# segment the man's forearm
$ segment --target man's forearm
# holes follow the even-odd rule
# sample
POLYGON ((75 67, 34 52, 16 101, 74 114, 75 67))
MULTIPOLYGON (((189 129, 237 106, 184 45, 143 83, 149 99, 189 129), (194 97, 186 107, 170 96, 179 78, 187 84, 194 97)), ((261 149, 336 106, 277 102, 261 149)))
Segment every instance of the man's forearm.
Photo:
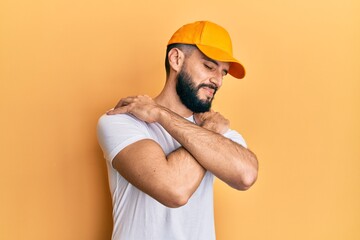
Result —
POLYGON ((257 160, 255 155, 249 150, 217 133, 196 125, 167 109, 161 109, 159 116, 158 121, 203 167, 231 186, 237 189, 246 189, 251 186, 256 179, 257 173, 257 160))
POLYGON ((176 169, 175 173, 179 176, 178 187, 181 192, 186 196, 191 196, 196 190, 200 184, 204 176, 206 171, 196 160, 185 148, 181 147, 167 155, 167 159, 169 166, 170 164, 171 169, 176 169))

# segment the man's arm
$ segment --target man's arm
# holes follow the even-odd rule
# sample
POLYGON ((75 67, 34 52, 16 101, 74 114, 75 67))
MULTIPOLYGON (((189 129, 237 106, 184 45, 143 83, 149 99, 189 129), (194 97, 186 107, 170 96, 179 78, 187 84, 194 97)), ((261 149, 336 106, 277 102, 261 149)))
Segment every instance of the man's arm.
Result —
POLYGON ((205 173, 205 169, 190 155, 188 151, 181 147, 173 152, 166 156, 160 146, 154 141, 149 139, 145 139, 134 143, 126 147, 121 151, 117 155, 113 161, 113 165, 116 170, 133 185, 154 198, 166 206, 171 207, 178 207, 184 205, 195 191, 199 185, 205 173))
POLYGON ((237 143, 229 139, 218 133, 219 129, 215 118, 223 117, 217 113, 213 112, 206 113, 207 116, 202 119, 199 124, 204 127, 200 127, 192 124, 188 124, 184 119, 165 109, 161 111, 158 121, 183 147, 191 153, 191 154, 203 167, 211 172, 220 179, 232 187, 239 190, 246 190, 253 185, 257 178, 258 164, 256 156, 249 150, 237 143))
POLYGON ((199 126, 195 125, 168 109, 158 105, 150 98, 146 96, 140 96, 136 97, 129 97, 121 100, 116 108, 109 114, 126 113, 130 113, 142 120, 150 123, 157 122, 163 126, 196 160, 200 165, 234 188, 241 190, 246 190, 256 181, 258 168, 258 163, 255 155, 249 150, 219 134, 225 131, 227 127, 222 116, 216 113, 211 112, 206 114, 198 115, 197 118, 199 126))

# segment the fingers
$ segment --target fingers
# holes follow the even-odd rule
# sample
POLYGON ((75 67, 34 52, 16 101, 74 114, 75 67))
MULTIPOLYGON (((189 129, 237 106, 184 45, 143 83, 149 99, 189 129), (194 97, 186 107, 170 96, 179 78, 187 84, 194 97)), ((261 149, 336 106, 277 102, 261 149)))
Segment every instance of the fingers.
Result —
POLYGON ((147 95, 139 95, 137 96, 131 96, 124 98, 120 99, 120 100, 116 106, 112 109, 107 112, 107 115, 112 115, 126 113, 130 113, 134 107, 135 106, 141 104, 145 104, 150 102, 153 100, 147 95))
POLYGON ((213 111, 215 110, 210 109, 212 110, 207 111, 209 112, 198 113, 194 113, 194 116, 197 117, 197 118, 202 120, 202 121, 208 118, 217 114, 218 114, 220 113, 213 111))
POLYGON ((110 110, 105 114, 109 115, 113 115, 118 114, 127 113, 128 109, 129 108, 125 106, 127 106, 133 101, 131 100, 135 97, 129 97, 125 98, 122 98, 114 108, 110 110))
POLYGON ((128 111, 128 107, 126 106, 122 106, 124 107, 118 107, 110 110, 106 112, 107 115, 111 115, 120 114, 127 113, 128 111))
POLYGON ((115 109, 120 107, 125 106, 132 102, 135 102, 133 101, 137 98, 136 97, 132 97, 132 96, 130 97, 122 98, 116 106, 115 109))
POLYGON ((152 100, 148 95, 140 95, 136 96, 131 96, 124 98, 122 98, 116 106, 115 108, 125 106, 131 103, 136 102, 146 102, 152 100))
POLYGON ((194 113, 195 120, 197 124, 201 126, 204 122, 205 121, 213 116, 215 112, 212 109, 211 111, 202 113, 194 113))

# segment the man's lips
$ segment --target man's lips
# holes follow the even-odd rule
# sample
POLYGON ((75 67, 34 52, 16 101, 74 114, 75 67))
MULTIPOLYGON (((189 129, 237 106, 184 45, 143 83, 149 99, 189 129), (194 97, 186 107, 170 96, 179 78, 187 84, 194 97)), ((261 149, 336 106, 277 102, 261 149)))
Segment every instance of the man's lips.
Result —
POLYGON ((218 89, 214 86, 210 85, 204 85, 206 84, 202 85, 201 84, 201 88, 205 90, 209 95, 213 96, 217 90, 218 89))
POLYGON ((212 96, 214 94, 215 90, 212 88, 207 87, 203 87, 203 88, 208 94, 212 96))

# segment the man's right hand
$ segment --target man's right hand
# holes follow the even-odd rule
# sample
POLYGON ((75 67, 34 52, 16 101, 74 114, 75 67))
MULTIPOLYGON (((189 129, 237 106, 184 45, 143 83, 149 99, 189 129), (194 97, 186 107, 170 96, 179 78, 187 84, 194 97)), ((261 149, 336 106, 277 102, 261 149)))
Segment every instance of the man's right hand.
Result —
POLYGON ((115 108, 107 112, 108 115, 112 115, 119 114, 129 113, 133 115, 143 121, 150 123, 156 122, 157 121, 156 117, 159 115, 159 111, 162 107, 156 103, 155 102, 152 98, 146 95, 137 95, 139 96, 134 96, 130 97, 122 98, 119 102, 115 107, 115 108))

